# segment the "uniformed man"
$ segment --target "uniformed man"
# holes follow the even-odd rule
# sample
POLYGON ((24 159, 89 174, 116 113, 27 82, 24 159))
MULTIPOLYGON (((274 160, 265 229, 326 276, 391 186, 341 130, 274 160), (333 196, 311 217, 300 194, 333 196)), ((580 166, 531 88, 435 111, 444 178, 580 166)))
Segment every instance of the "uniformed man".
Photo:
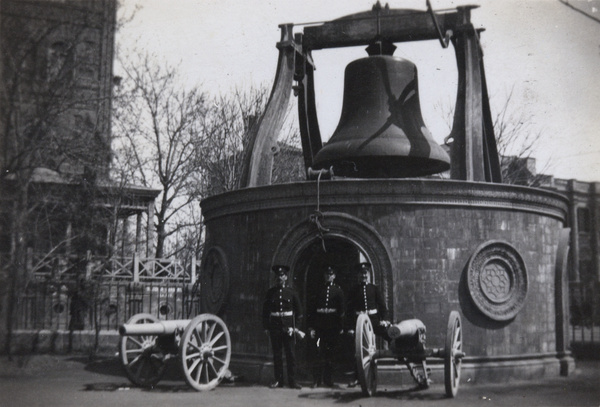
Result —
POLYGON ((301 387, 295 380, 295 341, 298 323, 302 315, 300 300, 296 292, 286 284, 288 278, 289 266, 275 265, 271 270, 276 274, 277 282, 275 286, 270 288, 267 292, 262 311, 263 328, 270 337, 273 352, 275 380, 269 387, 274 388, 284 387, 283 374, 283 364, 282 351, 285 350, 288 381, 289 388, 300 389, 301 387))
MULTIPOLYGON (((388 339, 386 328, 389 324, 386 320, 387 311, 387 307, 378 287, 370 282, 370 277, 372 269, 371 264, 367 262, 363 262, 358 265, 358 271, 359 283, 349 292, 347 308, 346 328, 349 334, 354 334, 356 323, 358 316, 363 313, 368 315, 371 321, 375 334, 388 339)), ((357 385, 356 378, 350 382, 349 387, 353 387, 357 385)))
POLYGON ((313 372, 313 389, 322 383, 326 386, 331 387, 334 385, 332 377, 333 369, 333 361, 335 354, 335 348, 338 342, 339 336, 343 328, 343 320, 345 304, 343 291, 334 281, 336 277, 334 266, 327 266, 324 271, 324 283, 319 290, 310 305, 307 317, 307 322, 310 337, 318 343, 317 352, 317 358, 313 372))

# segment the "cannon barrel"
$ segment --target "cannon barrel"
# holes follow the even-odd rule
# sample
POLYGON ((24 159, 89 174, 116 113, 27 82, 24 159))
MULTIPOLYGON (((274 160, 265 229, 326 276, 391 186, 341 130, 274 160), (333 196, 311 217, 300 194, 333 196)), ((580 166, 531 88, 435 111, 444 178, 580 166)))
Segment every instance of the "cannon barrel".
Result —
POLYGON ((427 329, 421 320, 415 319, 408 319, 395 324, 390 325, 387 329, 387 332, 390 338, 394 339, 403 338, 407 338, 416 335, 419 330, 425 331, 427 329))
POLYGON ((181 330, 185 329, 190 322, 190 320, 168 320, 166 321, 160 321, 151 323, 137 324, 124 324, 119 327, 119 332, 121 336, 144 335, 164 335, 173 334, 176 330, 181 329, 181 330))

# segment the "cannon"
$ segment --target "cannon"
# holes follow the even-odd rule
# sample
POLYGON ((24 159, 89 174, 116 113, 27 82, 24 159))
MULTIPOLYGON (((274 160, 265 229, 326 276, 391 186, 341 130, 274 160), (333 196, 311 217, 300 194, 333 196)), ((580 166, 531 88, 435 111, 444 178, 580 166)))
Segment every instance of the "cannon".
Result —
POLYGON ((121 336, 119 347, 121 362, 130 381, 137 386, 152 387, 158 383, 165 373, 167 360, 178 357, 186 382, 197 391, 211 390, 217 386, 227 374, 231 356, 231 342, 229 332, 224 322, 217 316, 210 314, 201 314, 190 320, 161 320, 149 314, 136 314, 118 328, 121 336))
POLYGON ((457 311, 452 311, 449 316, 444 346, 440 348, 427 349, 425 344, 426 338, 426 328, 422 321, 415 319, 406 320, 396 324, 389 325, 386 330, 389 338, 388 349, 378 350, 375 332, 367 314, 360 314, 357 319, 355 334, 355 355, 358 380, 364 395, 372 396, 376 393, 377 385, 377 360, 383 358, 394 358, 405 364, 419 388, 424 389, 430 386, 429 371, 426 362, 427 358, 442 358, 444 362, 444 376, 445 392, 448 397, 456 397, 460 380, 461 362, 465 355, 462 349, 462 326, 460 316, 457 311))

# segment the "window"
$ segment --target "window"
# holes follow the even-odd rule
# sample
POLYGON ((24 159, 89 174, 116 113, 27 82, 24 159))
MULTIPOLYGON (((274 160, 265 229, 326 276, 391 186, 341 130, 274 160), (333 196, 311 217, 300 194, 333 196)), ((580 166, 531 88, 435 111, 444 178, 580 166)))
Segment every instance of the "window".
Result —
POLYGON ((59 79, 65 75, 65 70, 69 57, 69 47, 67 43, 61 41, 53 43, 49 48, 47 52, 46 73, 46 80, 51 81, 59 79))
POLYGON ((591 222, 589 209, 585 207, 581 207, 577 208, 577 219, 578 231, 581 232, 590 232, 590 222, 591 222))

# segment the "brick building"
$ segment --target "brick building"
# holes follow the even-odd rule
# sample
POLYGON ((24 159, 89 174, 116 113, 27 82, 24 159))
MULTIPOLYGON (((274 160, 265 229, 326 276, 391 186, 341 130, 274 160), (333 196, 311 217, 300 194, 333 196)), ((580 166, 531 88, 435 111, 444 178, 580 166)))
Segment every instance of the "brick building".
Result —
POLYGON ((573 179, 568 180, 545 177, 541 187, 553 190, 567 197, 569 201, 569 210, 568 225, 571 229, 570 241, 570 267, 569 282, 571 302, 571 316, 573 324, 588 326, 592 324, 596 326, 600 325, 600 255, 599 251, 600 233, 600 182, 584 182, 573 179))
MULTIPOLYGON (((570 228, 569 272, 569 285, 571 305, 571 321, 574 326, 588 326, 593 325, 597 327, 600 323, 600 182, 585 182, 574 179, 560 179, 550 175, 537 173, 535 158, 502 157, 503 170, 505 182, 521 185, 533 186, 554 191, 566 197, 569 203, 569 209, 566 227, 570 228)), ((600 339, 596 337, 595 342, 600 339)))
POLYGON ((117 0, 3 0, 0 4, 0 33, 2 52, 0 67, 0 166, 2 173, 0 180, 0 253, 6 256, 15 251, 15 224, 20 220, 28 250, 42 252, 59 248, 61 253, 79 255, 83 252, 105 255, 120 250, 118 241, 130 234, 128 246, 137 252, 147 254, 151 235, 153 203, 159 191, 117 184, 108 177, 111 160, 111 108, 117 0), (93 237, 77 238, 92 233, 93 237), (83 224, 90 230, 82 231, 83 224))

